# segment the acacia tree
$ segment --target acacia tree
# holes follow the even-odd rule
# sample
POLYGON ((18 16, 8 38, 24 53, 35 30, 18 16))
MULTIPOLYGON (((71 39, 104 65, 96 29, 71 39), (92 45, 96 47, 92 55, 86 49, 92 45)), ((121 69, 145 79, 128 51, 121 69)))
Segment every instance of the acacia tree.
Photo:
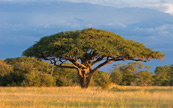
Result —
POLYGON ((30 56, 35 57, 40 59, 49 60, 53 65, 58 66, 66 68, 75 68, 78 70, 78 74, 80 79, 80 83, 82 88, 87 88, 89 83, 92 76, 98 69, 107 64, 116 61, 123 61, 127 60, 140 61, 146 62, 150 60, 151 59, 161 59, 165 55, 158 51, 153 51, 149 48, 146 48, 143 44, 130 40, 125 39, 121 37, 121 36, 114 33, 102 30, 100 30, 92 28, 86 28, 88 29, 72 31, 64 32, 63 32, 49 36, 44 37, 42 38, 35 44, 23 52, 24 57, 25 56, 30 56), (71 62, 74 66, 68 66, 62 65, 67 61, 71 62))

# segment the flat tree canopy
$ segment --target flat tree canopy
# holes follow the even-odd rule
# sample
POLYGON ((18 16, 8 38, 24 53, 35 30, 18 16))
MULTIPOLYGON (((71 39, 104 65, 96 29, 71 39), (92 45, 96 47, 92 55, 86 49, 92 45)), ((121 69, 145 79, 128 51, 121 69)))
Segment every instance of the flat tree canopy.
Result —
POLYGON ((143 44, 130 40, 125 39, 121 37, 121 36, 114 33, 103 30, 100 30, 92 28, 86 28, 88 29, 80 30, 63 32, 49 36, 44 37, 42 38, 35 44, 23 52, 24 57, 25 56, 30 56, 35 57, 41 59, 50 60, 50 62, 57 66, 66 67, 71 67, 69 66, 63 66, 63 62, 69 61, 73 64, 73 68, 77 68, 78 72, 81 82, 81 86, 84 88, 88 87, 88 86, 90 79, 94 72, 95 72, 101 67, 105 65, 114 61, 128 60, 139 61, 147 62, 151 59, 157 59, 162 60, 162 59, 165 55, 158 51, 154 51, 150 48, 146 48, 143 44), (93 68, 94 67, 92 66, 97 63, 98 65, 93 68))

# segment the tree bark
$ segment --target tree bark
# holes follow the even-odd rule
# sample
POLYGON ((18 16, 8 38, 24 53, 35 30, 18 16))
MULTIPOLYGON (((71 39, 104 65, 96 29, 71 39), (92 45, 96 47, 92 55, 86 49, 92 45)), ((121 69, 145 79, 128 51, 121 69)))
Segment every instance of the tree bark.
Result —
POLYGON ((81 76, 80 78, 80 82, 81 88, 88 88, 88 86, 90 81, 86 79, 88 78, 86 77, 82 78, 81 76))
MULTIPOLYGON (((88 72, 84 71, 82 72, 82 76, 79 74, 79 76, 81 88, 88 88, 90 81, 90 80, 92 76, 93 75, 87 75, 87 73, 88 72)), ((81 72, 77 72, 79 73, 81 72)))

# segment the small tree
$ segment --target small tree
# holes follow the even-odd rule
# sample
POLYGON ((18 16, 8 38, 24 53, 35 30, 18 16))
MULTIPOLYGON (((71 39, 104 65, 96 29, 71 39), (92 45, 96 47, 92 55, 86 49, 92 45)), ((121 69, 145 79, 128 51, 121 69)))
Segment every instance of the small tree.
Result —
POLYGON ((127 60, 140 61, 146 62, 150 60, 151 59, 160 59, 165 56, 164 55, 158 51, 152 51, 151 49, 147 48, 142 44, 137 42, 125 39, 124 39, 119 35, 107 31, 95 29, 93 28, 88 28, 88 29, 64 32, 41 38, 38 42, 23 52, 24 57, 25 56, 29 56, 36 57, 36 58, 48 60, 55 65, 58 66, 66 68, 75 68, 78 70, 78 74, 80 79, 80 83, 82 88, 87 88, 89 83, 92 76, 98 69, 107 64, 116 61, 123 61, 127 60), (65 62, 67 61, 71 62, 74 66, 63 66, 64 61, 65 62))
POLYGON ((13 68, 12 65, 10 65, 6 63, 5 62, 5 61, 0 59, 0 76, 3 76, 12 72, 13 72, 13 68))
POLYGON ((113 69, 110 77, 112 82, 118 84, 120 84, 122 80, 123 76, 123 74, 121 70, 120 71, 120 67, 124 66, 121 64, 116 64, 118 65, 114 65, 114 69, 113 69))
POLYGON ((12 65, 7 64, 4 62, 5 61, 0 59, 0 86, 6 86, 9 82, 10 84, 13 83, 9 80, 12 79, 8 76, 11 75, 13 73, 13 69, 12 65))
POLYGON ((6 76, 3 78, 9 81, 3 86, 9 85, 14 86, 22 86, 20 85, 27 86, 53 86, 55 85, 55 81, 52 75, 51 74, 53 70, 53 66, 47 62, 38 60, 34 58, 28 57, 18 57, 16 58, 9 58, 5 60, 6 63, 11 65, 12 66, 14 71, 6 76))
POLYGON ((139 83, 137 84, 143 86, 152 85, 153 78, 152 80, 153 74, 148 71, 140 71, 137 75, 137 76, 139 80, 140 81, 136 83, 139 83))
POLYGON ((110 83, 111 85, 110 74, 105 72, 99 71, 98 71, 94 73, 93 78, 95 85, 96 86, 100 86, 104 89, 110 88, 109 87, 110 83))
POLYGON ((152 74, 149 72, 148 71, 149 67, 150 69, 151 67, 145 65, 140 62, 131 62, 126 65, 120 64, 114 65, 114 68, 111 75, 112 82, 123 85, 148 85, 152 83, 150 82, 152 79, 152 74))
MULTIPOLYGON (((62 68, 56 67, 54 70, 53 76, 55 77, 57 87, 58 86, 68 86, 79 85, 78 76, 76 69, 62 68)), ((70 64, 65 64, 68 65, 70 64)))
POLYGON ((169 85, 172 86, 173 86, 173 65, 171 65, 170 68, 169 72, 170 80, 169 85))
POLYGON ((154 81, 155 85, 160 85, 165 86, 170 84, 171 78, 171 74, 169 73, 171 73, 170 69, 171 71, 171 66, 167 65, 165 66, 160 66, 156 67, 155 72, 153 73, 155 73, 154 77, 154 81))

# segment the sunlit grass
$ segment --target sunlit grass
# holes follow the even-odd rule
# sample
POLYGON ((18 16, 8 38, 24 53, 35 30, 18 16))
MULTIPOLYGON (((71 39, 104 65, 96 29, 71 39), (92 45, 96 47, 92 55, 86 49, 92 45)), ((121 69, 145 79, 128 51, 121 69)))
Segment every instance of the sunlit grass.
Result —
POLYGON ((100 88, 95 88, 97 87, 86 89, 82 89, 79 87, 25 87, 27 88, 21 87, 0 87, 0 108, 74 108, 78 107, 83 108, 172 108, 173 106, 173 88, 171 87, 125 87, 117 86, 107 90, 103 90, 100 88))

